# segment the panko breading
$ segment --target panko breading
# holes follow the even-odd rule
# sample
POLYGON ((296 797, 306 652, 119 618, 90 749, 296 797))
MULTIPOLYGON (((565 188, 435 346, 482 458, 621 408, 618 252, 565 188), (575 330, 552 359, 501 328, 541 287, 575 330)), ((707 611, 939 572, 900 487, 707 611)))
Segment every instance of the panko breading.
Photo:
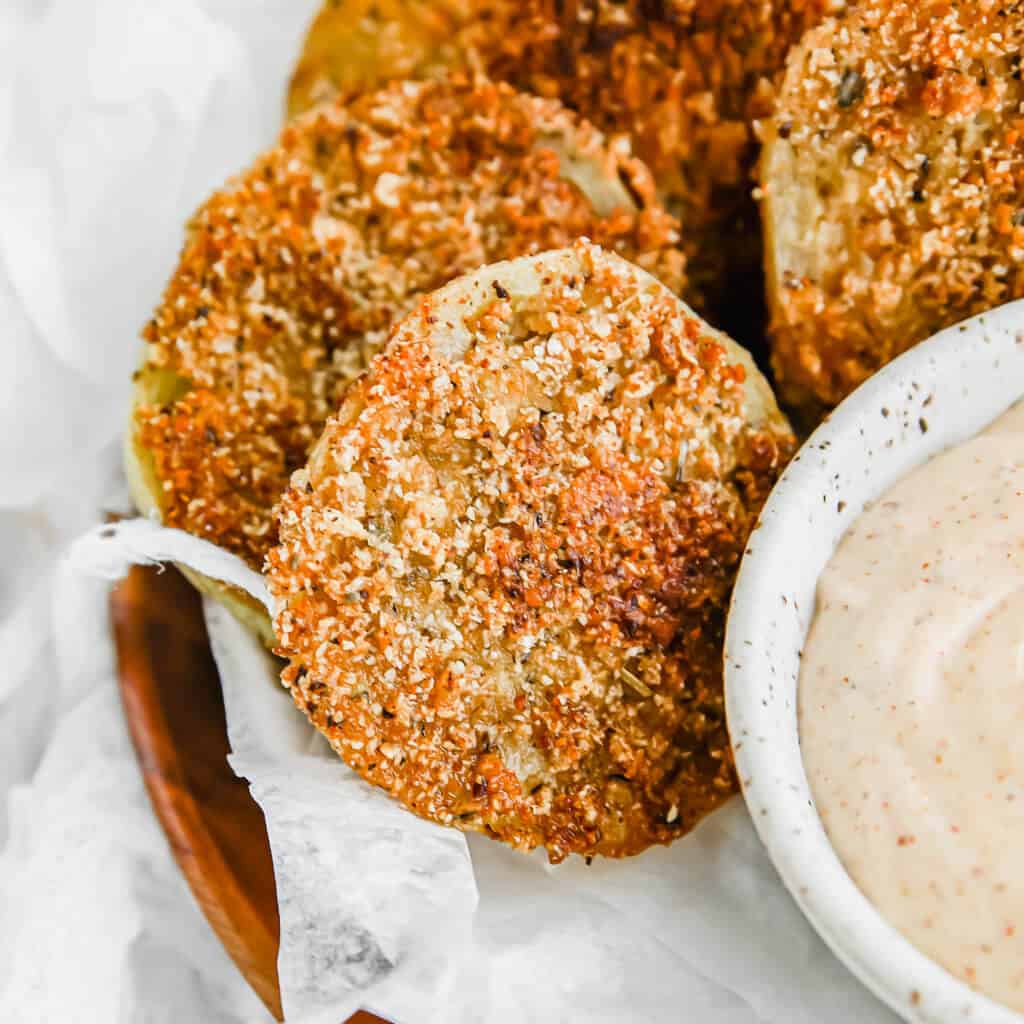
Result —
POLYGON ((735 302, 736 292, 760 295, 761 248, 756 210, 750 198, 750 172, 756 156, 755 121, 771 112, 774 82, 789 49, 808 28, 842 6, 841 0, 557 0, 447 0, 439 5, 411 0, 343 0, 326 4, 312 26, 292 82, 288 106, 294 112, 338 91, 345 95, 387 78, 431 75, 450 66, 471 66, 528 91, 559 98, 608 133, 628 133, 638 154, 653 170, 660 192, 682 221, 694 288, 690 298, 705 294, 725 320, 751 318, 736 314, 757 304, 735 302))
POLYGON ((769 299, 772 310, 773 361, 782 397, 814 416, 834 405, 890 359, 943 327, 1024 294, 1024 91, 1021 81, 1021 54, 1024 49, 1024 3, 865 0, 841 21, 829 21, 809 34, 790 59, 763 161, 769 299))
POLYGON ((272 150, 211 198, 192 220, 181 261, 145 334, 148 346, 134 419, 132 472, 143 504, 155 505, 164 522, 209 540, 243 557, 257 570, 276 539, 272 511, 294 470, 302 465, 345 387, 420 295, 494 259, 544 251, 587 235, 650 269, 673 288, 681 287, 683 268, 675 220, 657 203, 649 173, 622 144, 608 147, 600 133, 555 102, 515 92, 508 86, 454 79, 427 83, 402 83, 344 105, 328 104, 289 124, 272 150))
POLYGON ((295 474, 279 509, 280 544, 267 559, 279 653, 290 661, 282 676, 298 704, 348 764, 424 818, 498 838, 522 850, 543 845, 554 862, 571 853, 625 856, 681 836, 735 791, 735 780, 723 712, 722 641, 725 612, 739 558, 761 505, 793 444, 769 388, 744 350, 705 324, 651 275, 583 241, 568 249, 486 267, 428 296, 396 329, 366 375, 353 384, 304 469, 295 474))

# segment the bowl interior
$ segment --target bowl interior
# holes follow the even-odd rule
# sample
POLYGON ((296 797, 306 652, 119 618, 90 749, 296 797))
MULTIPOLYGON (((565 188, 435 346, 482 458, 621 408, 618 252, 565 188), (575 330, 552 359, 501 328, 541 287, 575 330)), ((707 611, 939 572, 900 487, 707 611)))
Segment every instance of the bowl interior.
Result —
POLYGON ((1023 299, 959 324, 904 354, 852 394, 806 442, 773 491, 747 547, 734 592, 727 630, 725 664, 728 721, 743 792, 755 825, 785 884, 831 949, 872 991, 908 1020, 930 1022, 981 1020, 995 1024, 1022 1024, 1022 1016, 978 994, 915 949, 882 918, 848 876, 833 851, 816 812, 800 755, 796 697, 801 651, 814 608, 817 579, 842 535, 866 504, 931 455, 976 434, 1024 394, 1024 303, 1023 299))

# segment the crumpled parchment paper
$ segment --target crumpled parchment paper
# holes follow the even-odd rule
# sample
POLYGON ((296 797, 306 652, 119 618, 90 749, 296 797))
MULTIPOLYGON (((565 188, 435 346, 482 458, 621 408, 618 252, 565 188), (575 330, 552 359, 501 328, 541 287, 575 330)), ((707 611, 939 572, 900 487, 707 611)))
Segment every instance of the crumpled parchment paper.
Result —
MULTIPOLYGON (((75 575, 59 557, 71 539, 127 505, 117 475, 117 438, 125 420, 140 327, 155 305, 182 240, 185 219, 206 193, 273 139, 280 122, 285 81, 316 0, 6 0, 0 7, 0 437, 0 641, 5 656, 0 701, 0 1019, 17 1024, 160 1024, 165 1021, 250 1022, 268 1019, 200 916, 152 818, 120 714, 106 605, 107 581, 75 575)), ((688 1020, 695 1024, 879 1022, 893 1019, 828 954, 785 893, 760 848, 738 799, 684 840, 625 862, 560 865, 423 823, 356 779, 315 737, 277 683, 266 655, 219 607, 210 606, 209 624, 225 690, 235 769, 249 779, 268 821, 282 913, 281 979, 290 1022, 337 1021, 359 1004, 403 1022, 688 1020)), ((101 576, 117 573, 128 561, 175 558, 220 574, 224 558, 143 523, 91 536, 76 558, 101 576)))

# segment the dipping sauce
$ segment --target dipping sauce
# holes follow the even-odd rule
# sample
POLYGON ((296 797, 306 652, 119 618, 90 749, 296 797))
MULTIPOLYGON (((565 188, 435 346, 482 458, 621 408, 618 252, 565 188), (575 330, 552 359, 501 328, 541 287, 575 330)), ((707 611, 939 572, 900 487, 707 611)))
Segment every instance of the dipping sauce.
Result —
POLYGON ((799 686, 800 737, 807 775, 825 828, 846 870, 880 912, 919 949, 979 991, 1016 1010, 1024 1011, 1024 404, 1018 403, 983 433, 920 466, 864 511, 843 539, 819 582, 816 612, 805 647, 799 686))

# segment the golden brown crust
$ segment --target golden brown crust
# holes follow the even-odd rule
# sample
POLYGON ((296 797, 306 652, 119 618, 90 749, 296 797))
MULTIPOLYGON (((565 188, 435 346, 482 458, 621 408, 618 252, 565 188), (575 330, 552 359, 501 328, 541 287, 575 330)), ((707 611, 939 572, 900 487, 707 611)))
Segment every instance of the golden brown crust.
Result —
POLYGON ((570 249, 487 267, 426 298, 394 331, 389 344, 352 388, 279 506, 280 543, 267 560, 280 653, 290 660, 283 676, 298 703, 348 764, 424 818, 497 837, 523 850, 544 845, 553 861, 572 853, 624 856, 679 837, 735 790, 723 709, 721 633, 735 569, 753 521, 793 443, 764 380, 731 341, 710 329, 653 277, 612 255, 581 242, 570 249))
MULTIPOLYGON (((275 641, 270 617, 262 604, 242 589, 201 574, 179 563, 178 568, 200 592, 219 601, 248 629, 256 635, 266 647, 273 648, 275 641)), ((158 498, 162 490, 151 454, 140 444, 138 427, 133 415, 123 438, 123 465, 128 488, 138 510, 143 516, 160 519, 158 498)), ((160 406, 174 400, 181 391, 182 381, 172 373, 164 373, 145 367, 135 374, 135 405, 153 404, 160 406)))
POLYGON ((194 217, 180 262, 145 336, 149 344, 145 373, 170 374, 184 383, 173 401, 142 403, 135 411, 138 441, 151 460, 159 488, 157 503, 164 521, 224 546, 258 568, 274 539, 272 510, 294 469, 301 466, 344 388, 418 295, 488 261, 558 247, 584 234, 631 257, 678 289, 684 275, 675 222, 655 201, 649 173, 622 146, 608 147, 599 133, 556 103, 494 85, 457 79, 419 84, 401 83, 345 105, 328 104, 287 125, 276 147, 210 199, 194 217))
POLYGON ((327 3, 311 29, 291 87, 290 107, 294 112, 338 90, 344 95, 393 76, 428 76, 452 66, 474 66, 530 92, 558 98, 610 134, 627 132, 639 157, 651 167, 661 192, 684 224, 693 300, 704 294, 734 312, 736 289, 759 288, 760 242, 756 211, 750 199, 750 171, 756 155, 755 122, 771 113, 774 81, 790 46, 810 27, 841 6, 841 0, 566 0, 451 0, 439 5, 400 0, 370 5, 364 0, 327 3))
POLYGON ((1021 3, 866 0, 842 20, 828 22, 811 32, 791 56, 763 159, 769 298, 772 309, 773 362, 783 398, 816 414, 832 406, 893 357, 946 325, 1024 294, 1024 146, 1020 57, 1024 41, 1024 7, 1021 3))
POLYGON ((375 90, 392 81, 437 77, 452 69, 468 69, 466 28, 474 6, 467 0, 327 0, 308 30, 301 55, 289 83, 287 106, 289 116, 295 116, 326 100, 349 99, 375 90))

